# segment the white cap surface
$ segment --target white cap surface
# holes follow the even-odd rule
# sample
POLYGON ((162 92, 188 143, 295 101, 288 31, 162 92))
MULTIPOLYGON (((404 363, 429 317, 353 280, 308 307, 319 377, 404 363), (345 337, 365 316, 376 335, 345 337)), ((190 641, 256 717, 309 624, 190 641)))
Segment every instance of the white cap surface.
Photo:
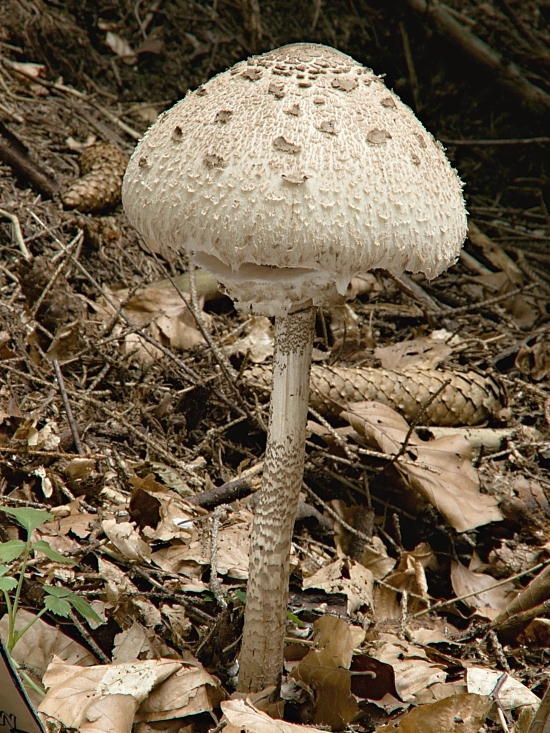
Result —
POLYGON ((461 182, 438 144, 407 107, 371 71, 333 48, 314 44, 292 44, 242 62, 215 77, 163 114, 139 143, 128 166, 123 185, 123 203, 130 220, 154 249, 191 250, 197 264, 211 271, 225 286, 240 307, 268 315, 283 315, 302 306, 329 302, 345 292, 352 276, 379 267, 395 273, 421 271, 432 279, 455 261, 467 233, 461 182))

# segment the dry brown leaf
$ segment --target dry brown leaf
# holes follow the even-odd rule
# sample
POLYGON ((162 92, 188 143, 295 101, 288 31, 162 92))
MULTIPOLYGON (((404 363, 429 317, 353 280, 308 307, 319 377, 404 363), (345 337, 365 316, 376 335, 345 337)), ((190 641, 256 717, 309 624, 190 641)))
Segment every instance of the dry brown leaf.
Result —
MULTIPOLYGON (((385 546, 378 536, 373 536, 371 545, 364 543, 363 557, 357 558, 363 566, 369 569, 375 578, 382 579, 391 571, 396 564, 396 560, 388 556, 385 546)), ((339 558, 350 557, 350 550, 358 538, 341 523, 335 520, 335 542, 339 558)), ((365 511, 365 506, 349 506, 342 500, 336 499, 330 502, 331 507, 344 522, 353 527, 359 527, 356 523, 358 513, 360 521, 365 511)))
POLYGON ((343 730, 356 715, 359 709, 355 698, 351 693, 351 676, 349 671, 354 648, 364 640, 365 632, 361 629, 353 628, 342 619, 324 615, 314 623, 316 649, 311 650, 293 670, 292 675, 295 679, 302 681, 315 692, 315 707, 314 722, 318 725, 327 725, 333 730, 343 730), (358 630, 361 637, 356 636, 358 630))
POLYGON ((416 694, 435 683, 445 681, 446 673, 440 666, 429 661, 426 652, 420 647, 400 639, 392 634, 380 634, 381 645, 371 652, 371 656, 392 666, 394 670, 396 690, 400 697, 407 702, 414 703, 416 694))
POLYGON ((155 721, 181 718, 206 712, 211 712, 225 697, 217 679, 209 674, 198 663, 194 665, 184 665, 149 694, 136 712, 136 721, 155 721))
MULTIPOLYGON (((377 618, 388 620, 396 620, 401 618, 402 610, 396 594, 406 591, 422 597, 428 601, 430 597, 425 573, 425 569, 435 561, 435 556, 430 546, 426 543, 421 543, 411 552, 403 553, 396 568, 384 578, 384 586, 378 585, 375 589, 374 599, 377 618), (390 590, 387 586, 391 586, 395 591, 390 590)), ((414 613, 425 608, 426 604, 411 595, 408 600, 408 613, 414 613)))
POLYGON ((459 562, 453 561, 451 565, 451 582, 457 598, 479 590, 477 594, 466 598, 462 602, 474 609, 480 615, 491 620, 495 619, 506 606, 514 590, 514 586, 511 582, 489 590, 484 590, 499 582, 487 574, 473 572, 459 562))
POLYGON ((255 363, 262 363, 273 354, 274 342, 274 330, 271 322, 266 316, 253 316, 250 321, 245 330, 246 335, 238 339, 224 348, 225 352, 229 355, 236 354, 247 355, 250 360, 255 363))
MULTIPOLYGON (((78 665, 82 667, 92 666, 97 663, 96 659, 87 649, 55 627, 51 626, 41 619, 37 619, 27 630, 19 640, 11 652, 11 656, 17 663, 26 665, 26 671, 36 682, 41 683, 43 676, 54 656, 69 664, 78 665), (39 678, 33 677, 33 671, 39 674, 39 678)), ((15 629, 21 630, 36 618, 34 614, 20 608, 17 614, 15 629)), ((0 637, 6 643, 8 631, 8 617, 6 613, 0 620, 0 637)), ((33 703, 37 706, 42 698, 30 688, 29 694, 33 703)))
MULTIPOLYGON (((537 319, 538 315, 533 299, 520 294, 516 294, 507 299, 502 301, 502 305, 510 314, 518 327, 525 329, 531 328, 537 319)), ((480 283, 484 288, 483 297, 490 297, 504 295, 517 289, 518 285, 511 280, 505 272, 498 272, 474 277, 473 276, 472 281, 480 283)))
POLYGON ((132 662, 141 659, 152 658, 147 653, 149 649, 147 630, 135 620, 131 627, 122 631, 115 636, 112 657, 112 661, 116 663, 132 662))
POLYGON ((84 733, 130 733, 137 708, 149 695, 154 688, 181 668, 181 662, 166 659, 138 661, 126 664, 102 665, 83 667, 66 664, 57 659, 50 665, 44 677, 44 684, 49 687, 48 693, 40 704, 39 711, 60 722, 67 728, 74 728, 84 733))
POLYGON ((228 724, 224 729, 225 733, 319 733, 319 729, 313 727, 293 724, 280 720, 275 720, 256 708, 247 700, 229 700, 221 703, 224 719, 228 724))
MULTIPOLYGON (((450 436, 429 442, 421 441, 413 431, 403 455, 395 461, 395 467, 406 482, 438 510, 451 526, 461 533, 493 521, 502 521, 502 515, 497 506, 497 498, 479 493, 479 479, 471 462, 472 450, 468 441, 459 436, 450 436)), ((377 402, 364 402, 351 405, 341 414, 366 441, 388 455, 397 455, 408 433, 408 424, 394 409, 377 402)))
POLYGON ((359 610, 373 612, 373 588, 374 580, 371 572, 360 564, 348 558, 335 561, 321 568, 315 573, 303 580, 303 589, 314 588, 320 588, 329 593, 341 593, 346 595, 348 599, 347 606, 347 612, 351 615, 359 610))
POLYGON ((136 54, 128 42, 117 34, 111 31, 107 31, 105 41, 106 45, 120 58, 130 65, 137 63, 137 56, 136 54))
MULTIPOLYGON (((229 514, 227 521, 220 527, 217 540, 217 569, 219 573, 237 579, 246 579, 248 575, 248 556, 250 528, 253 517, 251 513, 244 509, 229 514)), ((188 543, 167 548, 156 553, 153 559, 160 566, 166 569, 168 564, 178 572, 182 572, 181 566, 190 563, 195 563, 199 565, 209 565, 211 556, 211 522, 201 522, 188 543)))
POLYGON ((393 723, 377 728, 376 733, 476 733, 480 730, 493 703, 488 696, 469 694, 460 694, 451 696, 430 704, 422 705, 405 714, 397 726, 393 723))
MULTIPOLYGON (((504 709, 511 710, 521 707, 528 706, 533 706, 537 707, 540 703, 540 698, 520 682, 508 674, 502 685, 499 689, 498 696, 499 701, 504 709)), ((473 693, 481 695, 491 695, 503 673, 502 671, 473 666, 466 669, 466 679, 469 693, 473 693)))
POLYGON ((142 539, 132 523, 128 522, 123 522, 117 523, 116 519, 107 519, 102 522, 102 528, 106 535, 119 553, 124 557, 133 561, 142 561, 149 562, 151 557, 151 548, 142 539))
MULTIPOLYGON (((131 320, 139 326, 148 330, 151 336, 161 343, 168 343, 170 347, 176 350, 185 351, 206 343, 187 304, 190 303, 190 296, 172 289, 151 286, 141 289, 130 297, 128 288, 114 292, 107 290, 111 300, 120 305, 124 304, 123 310, 131 320)), ((131 333, 125 339, 125 352, 143 363, 149 364, 162 357, 163 353, 136 333, 131 333)), ((106 324, 111 320, 115 312, 112 305, 100 297, 94 307, 106 324)), ((201 318, 207 329, 211 327, 211 315, 201 312, 201 318)))
POLYGON ((539 381, 550 376, 550 353, 545 339, 541 338, 532 345, 522 344, 515 359, 515 365, 523 374, 528 376, 535 381, 539 381))
POLYGON ((334 342, 338 342, 359 341, 361 336, 359 324, 359 318, 351 306, 346 303, 345 304, 332 306, 328 310, 330 318, 330 329, 334 342))
POLYGON ((383 347, 377 347, 374 351, 375 358, 379 359, 383 368, 398 371, 403 371, 413 366, 426 369, 434 369, 452 353, 452 347, 442 340, 429 337, 422 337, 407 341, 398 343, 383 347))
POLYGON ((161 610, 162 616, 167 620, 171 633, 171 638, 176 647, 183 648, 187 642, 186 637, 194 628, 189 618, 188 618, 184 607, 176 603, 172 605, 164 605, 161 610))
POLYGON ((545 601, 550 597, 550 565, 548 565, 522 590, 513 597, 508 593, 505 599, 506 604, 493 619, 495 623, 503 622, 514 615, 535 607, 545 601))
POLYGON ((466 684, 462 682, 448 682, 444 683, 436 683, 427 688, 416 693, 415 698, 418 705, 430 704, 449 697, 467 693, 468 689, 466 684))

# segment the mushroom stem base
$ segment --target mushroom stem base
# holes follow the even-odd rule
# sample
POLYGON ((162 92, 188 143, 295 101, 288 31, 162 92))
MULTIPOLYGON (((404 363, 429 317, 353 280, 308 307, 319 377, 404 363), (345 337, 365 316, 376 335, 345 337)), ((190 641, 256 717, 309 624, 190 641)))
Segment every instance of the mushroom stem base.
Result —
POLYGON ((282 671, 289 581, 289 561, 294 521, 303 477, 305 454, 305 435, 308 405, 309 377, 314 329, 315 309, 309 308, 276 320, 275 348, 269 425, 262 486, 256 507, 250 542, 249 574, 238 687, 241 692, 259 691, 269 685, 277 685, 282 671))

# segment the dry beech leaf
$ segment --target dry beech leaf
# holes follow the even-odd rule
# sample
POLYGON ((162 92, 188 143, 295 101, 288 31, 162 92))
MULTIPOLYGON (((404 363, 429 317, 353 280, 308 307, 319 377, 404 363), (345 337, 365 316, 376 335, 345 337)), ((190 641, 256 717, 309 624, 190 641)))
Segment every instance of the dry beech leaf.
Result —
MULTIPOLYGON (((472 450, 468 441, 460 436, 448 436, 428 442, 422 441, 413 431, 404 454, 394 464, 403 479, 437 509, 450 525, 462 533, 493 521, 501 521, 503 517, 497 506, 497 498, 479 493, 479 479, 471 462, 472 450)), ((388 455, 394 455, 398 453, 407 435, 409 427, 406 421, 392 408, 377 402, 363 402, 351 405, 341 414, 367 442, 388 455)))
POLYGON ((137 60, 137 56, 136 54, 128 42, 117 34, 107 30, 105 41, 106 45, 110 48, 112 52, 129 64, 135 64, 137 60))
POLYGON ((359 324, 359 318, 351 306, 346 303, 345 304, 332 306, 327 310, 330 317, 330 329, 334 342, 343 341, 359 341, 361 334, 359 324))
MULTIPOLYGON (((248 556, 250 528, 253 515, 244 508, 230 514, 219 530, 217 541, 217 567, 218 573, 237 579, 246 579, 248 575, 248 556)), ((184 569, 188 564, 205 565, 210 565, 211 549, 211 522, 201 522, 196 529, 192 526, 189 539, 186 544, 170 546, 155 552, 152 558, 155 563, 164 569, 179 573, 185 573, 184 569)))
POLYGON ((64 727, 77 729, 82 733, 130 733, 137 708, 150 694, 155 687, 181 668, 181 662, 167 659, 137 661, 132 663, 83 667, 65 664, 58 660, 50 665, 44 677, 44 684, 50 689, 40 704, 39 711, 62 723, 64 727))
MULTIPOLYGON (((96 659, 87 649, 55 627, 48 624, 41 619, 37 619, 27 630, 19 640, 13 649, 11 656, 17 663, 26 665, 26 670, 36 682, 41 683, 41 679, 51 661, 55 657, 67 663, 84 667, 92 666, 97 663, 96 659), (41 675, 38 679, 34 676, 33 671, 41 675)), ((16 630, 20 630, 24 628, 36 618, 34 614, 20 608, 17 614, 15 626, 16 630)), ((6 643, 8 632, 8 617, 6 613, 0 620, 0 637, 6 643)), ((32 701, 37 706, 43 699, 31 689, 29 693, 32 701)))
POLYGON ((451 565, 451 581, 453 590, 458 598, 478 590, 477 594, 466 598, 462 601, 471 608, 475 608, 478 614, 487 618, 493 620, 503 611, 514 590, 514 586, 511 582, 489 590, 485 590, 498 582, 494 577, 481 573, 474 573, 459 562, 453 561, 451 565))
POLYGON ((151 557, 151 548, 142 539, 132 523, 128 522, 123 522, 117 523, 116 519, 107 519, 102 522, 102 528, 106 535, 114 546, 124 557, 134 561, 142 561, 149 562, 151 557))
POLYGON ((224 729, 225 733, 319 733, 319 729, 314 727, 292 724, 278 719, 274 720, 256 708, 248 700, 229 700, 221 703, 221 707, 225 720, 228 724, 224 729))
POLYGON ((152 658, 146 653, 150 650, 147 641, 147 632, 145 628, 135 620, 131 627, 122 631, 115 636, 112 657, 113 662, 118 663, 132 662, 139 659, 152 658))
MULTIPOLYGON (((384 586, 378 585, 375 590, 375 606, 377 619, 396 620, 401 618, 402 610, 396 594, 406 591, 429 600, 428 587, 424 569, 434 562, 435 556, 430 546, 426 543, 421 543, 411 552, 402 553, 397 567, 384 578, 384 586), (396 590, 394 592, 388 586, 396 590)), ((411 595, 408 600, 408 612, 412 614, 425 608, 427 604, 411 595)))
POLYGON ((375 733, 478 733, 483 724, 492 705, 491 699, 487 696, 472 694, 462 694, 451 696, 430 704, 422 705, 405 714, 397 726, 393 723, 378 728, 375 733))
POLYGON ((429 661, 426 652, 420 647, 403 640, 392 634, 380 634, 381 645, 371 652, 371 656, 393 667, 395 675, 395 686, 400 698, 411 703, 416 703, 415 695, 435 683, 444 682, 446 678, 446 673, 440 666, 429 661))
POLYGON ((365 635, 363 629, 353 628, 342 619, 325 615, 314 623, 316 649, 311 650, 293 670, 292 675, 295 679, 303 682, 315 692, 315 708, 314 721, 316 725, 327 725, 333 730, 343 730, 359 711, 355 697, 351 693, 351 675, 349 671, 355 647, 361 643, 365 635), (356 632, 360 632, 359 639, 356 632))
MULTIPOLYGON (((174 289, 151 286, 140 290, 129 298, 129 289, 112 292, 107 290, 111 300, 120 305, 124 304, 123 312, 139 326, 147 329, 153 338, 162 343, 167 344, 175 350, 186 351, 206 342, 198 329, 194 318, 187 304, 191 297, 184 293, 180 293, 174 289)), ((144 364, 149 364, 162 357, 163 353, 136 333, 131 333, 125 339, 125 352, 144 364)), ((113 306, 100 297, 94 307, 105 323, 109 322, 115 313, 113 306)), ((206 328, 211 326, 211 315, 202 312, 201 317, 206 328)))
POLYGON ((452 353, 452 348, 442 340, 429 337, 423 337, 382 347, 377 347, 374 351, 375 358, 379 359, 383 368, 398 371, 403 371, 414 366, 418 368, 429 369, 434 369, 452 353))
MULTIPOLYGON (((498 697, 499 701, 504 709, 511 710, 521 707, 528 706, 538 706, 541 699, 524 685, 509 675, 507 675, 505 680, 499 690, 498 697)), ((483 695, 491 695, 498 681, 503 674, 501 671, 478 667, 469 667, 466 671, 466 679, 468 688, 468 692, 483 695)))
POLYGON ((507 620, 515 615, 533 608, 547 600, 550 596, 550 565, 548 565, 522 590, 513 597, 507 596, 508 601, 504 608, 500 608, 500 613, 494 618, 494 622, 498 624, 507 620))
POLYGON ((253 316, 245 330, 246 335, 238 339, 224 348, 225 352, 229 355, 236 354, 247 355, 251 362, 258 363, 262 363, 269 357, 273 355, 274 341, 274 330, 270 320, 264 316, 253 316))
MULTIPOLYGON (((373 576, 378 579, 384 578, 395 566, 396 560, 388 556, 386 548, 380 538, 375 535, 372 539, 372 545, 365 544, 360 563, 372 572, 373 576)), ((365 510, 365 506, 347 506, 343 500, 335 499, 329 503, 340 518, 349 525, 355 528, 358 513, 360 521, 365 510)), ((334 528, 335 532, 335 542, 339 558, 343 558, 350 555, 350 551, 355 543, 356 537, 336 520, 334 528)))
POLYGON ((348 558, 335 561, 321 568, 312 575, 303 579, 303 589, 314 588, 320 588, 329 593, 342 593, 348 597, 347 611, 350 615, 360 610, 364 611, 366 609, 372 613, 373 607, 373 587, 374 581, 372 572, 357 562, 348 558))
POLYGON ((181 668, 163 682, 150 693, 138 709, 135 717, 137 721, 144 721, 148 722, 181 718, 206 712, 211 712, 225 697, 218 680, 207 672, 198 664, 190 665, 184 664, 181 668))

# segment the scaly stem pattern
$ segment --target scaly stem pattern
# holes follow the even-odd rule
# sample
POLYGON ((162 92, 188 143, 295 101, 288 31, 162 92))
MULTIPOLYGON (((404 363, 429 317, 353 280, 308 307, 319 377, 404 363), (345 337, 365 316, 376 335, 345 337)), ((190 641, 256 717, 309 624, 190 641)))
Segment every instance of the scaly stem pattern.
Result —
POLYGON ((275 348, 269 425, 262 486, 255 511, 250 543, 249 575, 242 646, 241 651, 238 690, 244 692, 257 691, 279 682, 282 670, 288 596, 290 551, 294 521, 302 482, 305 456, 305 435, 309 389, 309 377, 314 329, 315 308, 310 308, 276 319, 275 348))

